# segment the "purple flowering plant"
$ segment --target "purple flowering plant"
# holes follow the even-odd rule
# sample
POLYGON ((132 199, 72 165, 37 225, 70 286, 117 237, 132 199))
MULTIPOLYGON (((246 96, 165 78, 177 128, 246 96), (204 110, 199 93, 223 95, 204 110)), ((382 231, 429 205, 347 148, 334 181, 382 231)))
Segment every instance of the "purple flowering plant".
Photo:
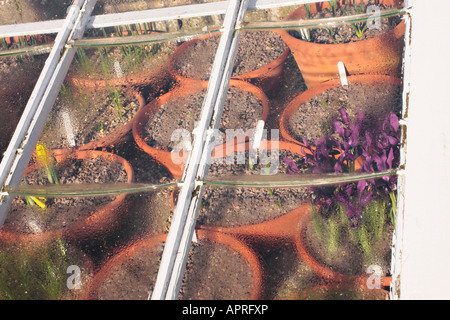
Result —
MULTIPOLYGON (((371 126, 364 123, 364 115, 362 111, 358 113, 355 120, 351 122, 345 108, 340 108, 340 118, 333 120, 334 133, 328 137, 322 137, 316 140, 313 145, 303 138, 303 150, 304 158, 302 163, 295 163, 292 159, 286 158, 284 160, 288 167, 287 174, 318 173, 350 173, 355 172, 355 165, 359 159, 361 172, 371 173, 376 172, 383 172, 398 166, 400 137, 399 119, 395 113, 389 113, 384 120, 371 126)), ((386 176, 380 179, 364 180, 353 183, 348 183, 336 186, 316 187, 311 188, 312 204, 320 206, 322 212, 327 212, 335 208, 337 204, 342 205, 346 215, 353 226, 359 225, 364 208, 375 199, 385 196, 389 196, 392 203, 390 215, 393 224, 395 217, 395 193, 397 180, 396 176, 386 176)))

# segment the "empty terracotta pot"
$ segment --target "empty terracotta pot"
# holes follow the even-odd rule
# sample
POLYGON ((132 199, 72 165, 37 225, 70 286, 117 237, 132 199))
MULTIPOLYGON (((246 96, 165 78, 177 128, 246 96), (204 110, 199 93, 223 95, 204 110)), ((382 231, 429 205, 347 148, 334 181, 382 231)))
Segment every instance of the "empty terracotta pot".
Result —
MULTIPOLYGON (((232 79, 238 80, 247 81, 259 87, 268 94, 275 92, 279 86, 281 82, 284 70, 284 64, 290 52, 289 48, 286 46, 282 54, 277 58, 268 63, 262 67, 248 72, 233 76, 232 79)), ((178 81, 182 83, 191 80, 204 80, 188 75, 183 75, 177 70, 176 65, 182 58, 183 54, 192 46, 198 42, 214 36, 220 35, 220 33, 213 33, 185 42, 178 47, 172 55, 169 64, 170 74, 178 81)))
MULTIPOLYGON (((139 111, 135 116, 133 123, 133 136, 136 143, 139 147, 166 167, 174 178, 178 178, 182 176, 186 159, 189 153, 181 151, 177 156, 177 161, 173 162, 172 152, 168 151, 156 146, 152 147, 147 142, 147 140, 144 136, 144 127, 150 118, 155 115, 159 108, 166 103, 180 98, 184 98, 207 89, 208 81, 189 81, 164 95, 152 101, 139 111)), ((269 112, 269 100, 262 90, 255 86, 247 82, 235 80, 231 79, 229 86, 248 92, 256 96, 262 104, 262 115, 259 120, 265 120, 269 112)))

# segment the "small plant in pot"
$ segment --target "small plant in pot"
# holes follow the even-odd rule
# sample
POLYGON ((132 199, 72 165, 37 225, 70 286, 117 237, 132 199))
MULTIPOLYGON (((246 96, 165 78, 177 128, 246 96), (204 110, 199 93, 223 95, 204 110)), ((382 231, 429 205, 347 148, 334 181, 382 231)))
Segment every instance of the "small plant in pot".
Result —
MULTIPOLYGON (((376 264, 386 266, 386 256, 390 248, 391 234, 395 225, 396 191, 396 176, 389 175, 382 178, 322 187, 311 188, 311 198, 313 215, 312 224, 316 241, 322 243, 317 247, 325 248, 325 253, 318 259, 331 264, 335 263, 339 257, 345 256, 352 261, 350 266, 334 266, 339 272, 358 274, 364 265, 376 264), (327 254, 330 258, 325 258, 327 254)), ((352 173, 358 170, 356 163, 359 161, 360 171, 368 173, 377 172, 384 172, 398 166, 399 156, 400 130, 397 116, 393 113, 389 113, 380 125, 369 130, 362 130, 363 113, 360 113, 354 122, 350 122, 345 111, 341 109, 341 118, 334 121, 335 135, 318 139, 314 146, 304 139, 304 149, 305 157, 301 164, 290 159, 285 159, 291 174, 300 174, 307 172, 316 174, 325 173, 352 173)))
POLYGON ((289 47, 297 63, 308 88, 312 88, 323 82, 339 77, 338 63, 343 62, 349 75, 364 74, 381 74, 398 76, 400 72, 404 42, 405 23, 398 17, 384 18, 378 14, 388 8, 396 8, 402 6, 403 0, 384 0, 374 1, 368 0, 356 1, 358 0, 348 1, 333 0, 300 7, 288 16, 287 20, 326 18, 336 16, 348 16, 360 13, 372 12, 371 8, 375 8, 371 17, 365 21, 357 21, 338 26, 318 28, 308 30, 304 29, 290 31, 285 29, 278 32, 289 47))
POLYGON ((0 300, 70 300, 80 298, 83 290, 93 276, 93 265, 89 258, 80 250, 72 246, 59 238, 55 238, 48 242, 40 244, 23 242, 19 244, 13 245, 0 244, 0 300), (69 274, 74 271, 79 273, 79 277, 69 274))
MULTIPOLYGON (((63 196, 50 197, 46 199, 37 197, 25 200, 18 197, 14 199, 2 230, 5 233, 18 240, 23 238, 27 239, 46 240, 50 237, 56 235, 65 239, 72 238, 80 239, 94 236, 98 238, 114 229, 115 225, 122 211, 121 207, 126 203, 126 194, 100 197, 72 197, 68 198, 63 196), (39 205, 29 206, 34 203, 39 205)), ((25 173, 24 179, 28 184, 38 186, 51 185, 50 181, 55 182, 55 172, 60 184, 57 188, 62 190, 64 185, 81 183, 96 184, 96 188, 101 188, 102 183, 128 183, 134 181, 134 172, 130 164, 123 158, 106 152, 96 151, 53 150, 45 152, 44 167, 38 161, 30 164, 25 173)))
POLYGON ((112 86, 131 86, 141 89, 146 88, 150 95, 159 93, 160 90, 165 90, 173 81, 169 74, 167 67, 167 62, 175 44, 169 42, 162 44, 129 45, 114 47, 104 47, 92 49, 78 49, 76 55, 74 64, 69 71, 68 78, 69 83, 87 90, 94 91, 98 89, 105 89, 108 84, 112 86))
POLYGON ((111 86, 107 83, 106 88, 89 92, 79 87, 63 84, 41 138, 46 144, 51 145, 55 148, 63 148, 78 147, 83 150, 94 149, 113 146, 123 142, 130 138, 126 135, 131 131, 133 117, 145 103, 141 93, 135 90, 118 86, 111 86))

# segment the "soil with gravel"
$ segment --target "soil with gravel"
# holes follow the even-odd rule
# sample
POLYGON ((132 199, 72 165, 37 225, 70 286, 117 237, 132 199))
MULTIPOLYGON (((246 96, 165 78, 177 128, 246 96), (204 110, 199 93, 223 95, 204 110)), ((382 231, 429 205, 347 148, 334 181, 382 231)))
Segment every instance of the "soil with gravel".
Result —
MULTIPOLYGON (((18 197, 14 199, 11 209, 5 222, 4 229, 24 233, 39 233, 63 228, 88 217, 100 206, 115 200, 116 196, 107 196, 103 197, 58 198, 48 198, 46 202, 48 208, 42 209, 36 205, 31 207, 27 205, 24 199, 18 197)), ((95 183, 118 183, 127 181, 127 175, 122 165, 118 163, 107 161, 100 156, 95 159, 77 160, 69 161, 57 167, 60 184, 95 183)), ((39 185, 48 184, 48 180, 38 169, 25 176, 29 184, 34 185, 39 185)))
MULTIPOLYGON (((304 230, 306 237, 306 246, 310 252, 318 262, 330 268, 335 272, 349 276, 355 276, 365 274, 366 270, 369 265, 364 260, 362 249, 350 239, 350 234, 342 234, 339 242, 337 251, 333 253, 329 251, 325 242, 317 233, 312 220, 308 221, 304 230)), ((374 260, 370 263, 382 267, 384 273, 389 273, 391 256, 391 246, 393 231, 393 227, 387 227, 383 234, 382 238, 373 244, 373 252, 377 254, 374 260)))
MULTIPOLYGON (((182 129, 186 130, 192 133, 196 122, 200 120, 202 104, 206 92, 205 90, 189 96, 172 100, 161 106, 155 114, 150 117, 144 128, 144 132, 145 138, 150 146, 164 150, 171 151, 180 141, 176 139, 172 140, 172 136, 175 130, 182 129)), ((223 133, 228 129, 237 130, 241 129, 245 131, 255 128, 258 120, 261 119, 263 111, 262 102, 254 95, 250 93, 234 87, 230 87, 223 109, 219 129, 223 133)))
MULTIPOLYGON (((95 290, 95 296, 90 298, 97 300, 147 300, 153 289, 156 279, 163 250, 163 243, 154 245, 148 244, 138 245, 126 253, 126 259, 122 260, 118 263, 106 264, 106 268, 101 271, 107 274, 95 290)), ((110 261, 116 261, 114 258, 110 261)))
POLYGON ((181 288, 179 298, 183 300, 244 300, 249 299, 254 288, 252 270, 250 265, 238 252, 233 250, 225 245, 204 240, 197 243, 193 243, 191 247, 181 288))
POLYGON ((0 119, 0 126, 2 134, 0 136, 0 162, 11 139, 36 82, 47 58, 47 54, 41 54, 43 55, 16 57, 6 57, 0 58, 0 93, 1 99, 0 110, 1 114, 0 119))
POLYGON ((44 129, 41 139, 45 144, 54 148, 73 147, 73 140, 76 146, 80 146, 101 139, 105 137, 129 123, 142 105, 135 94, 131 91, 110 88, 110 90, 99 90, 92 93, 82 92, 78 92, 73 88, 65 87, 67 91, 59 95, 53 108, 47 125, 44 129), (71 131, 73 135, 69 135, 71 131))
MULTIPOLYGON (((258 69, 266 65, 281 56, 285 49, 285 44, 278 34, 268 31, 260 31, 256 32, 242 32, 240 39, 233 68, 232 76, 238 76, 258 69)), ((194 43, 185 50, 175 62, 175 69, 183 76, 196 79, 207 80, 209 79, 210 74, 219 42, 220 36, 212 36, 194 43)))
MULTIPOLYGON (((230 227, 253 224, 273 219, 299 207, 305 201, 308 196, 308 191, 304 188, 228 188, 207 186, 204 190, 201 209, 199 216, 198 223, 203 225, 212 226, 230 227)), ((301 156, 284 150, 278 150, 280 152, 268 151, 267 157, 260 157, 260 161, 254 161, 254 164, 249 164, 249 155, 247 151, 245 154, 245 164, 241 164, 244 160, 237 159, 235 164, 219 163, 212 163, 207 177, 244 176, 259 174, 265 174, 286 173, 287 166, 283 159, 287 157, 292 159, 297 162, 300 161, 301 156)))
POLYGON ((402 94, 401 87, 392 84, 382 83, 375 85, 370 85, 358 83, 352 83, 348 86, 343 86, 327 90, 311 99, 298 107, 298 108, 288 120, 288 128, 291 134, 298 141, 302 141, 305 137, 309 143, 314 143, 315 140, 324 136, 331 136, 334 132, 332 121, 340 117, 339 109, 344 108, 347 112, 351 121, 355 120, 358 113, 363 110, 364 114, 363 131, 380 123, 389 112, 393 112, 400 116, 402 101, 402 94))
MULTIPOLYGON (((311 29, 309 36, 311 42, 323 44, 334 44, 354 42, 372 38, 379 36, 388 32, 395 28, 401 21, 401 19, 398 15, 394 17, 386 18, 379 18, 379 25, 371 27, 365 21, 352 24, 344 24, 328 28, 321 28, 311 29), (357 24, 359 24, 359 28, 364 29, 363 33, 359 38, 356 33, 357 24)), ((334 16, 340 17, 357 14, 357 13, 353 5, 348 5, 346 6, 338 6, 334 16)), ((311 19, 316 19, 329 18, 333 16, 331 9, 326 9, 311 15, 311 19)), ((295 30, 289 31, 291 35, 299 39, 304 39, 299 31, 295 30)), ((383 5, 378 5, 381 11, 393 8, 383 5)), ((365 4, 363 12, 365 14, 370 4, 365 4)))

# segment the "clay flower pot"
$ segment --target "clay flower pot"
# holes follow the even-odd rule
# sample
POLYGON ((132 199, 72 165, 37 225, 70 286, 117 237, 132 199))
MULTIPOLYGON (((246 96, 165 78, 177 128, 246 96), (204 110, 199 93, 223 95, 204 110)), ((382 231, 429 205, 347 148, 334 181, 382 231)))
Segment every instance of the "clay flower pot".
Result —
MULTIPOLYGON (((307 225, 312 219, 311 205, 309 203, 303 214, 298 217, 300 218, 297 222, 297 231, 295 234, 295 242, 297 251, 301 260, 305 262, 316 274, 326 281, 340 283, 355 283, 365 290, 367 287, 367 282, 369 279, 370 275, 349 276, 338 272, 332 269, 332 268, 321 263, 317 260, 309 249, 307 244, 308 242, 306 232, 307 225)), ((386 275, 381 277, 381 282, 380 284, 382 288, 389 287, 392 279, 391 277, 386 275)))
MULTIPOLYGON (((145 91, 152 97, 161 93, 171 86, 174 80, 171 75, 168 68, 168 62, 169 56, 163 62, 159 61, 156 67, 150 69, 146 68, 131 72, 124 72, 123 76, 117 75, 106 80, 104 75, 96 76, 89 74, 82 74, 75 72, 70 72, 66 77, 68 84, 89 92, 97 90, 104 90, 110 87, 116 88, 118 87, 131 88, 142 92, 145 87, 145 91)), ((125 56, 124 59, 128 59, 125 56)))
MULTIPOLYGON (((281 115, 280 120, 280 132, 282 139, 295 144, 303 145, 303 143, 297 140, 292 134, 289 129, 288 121, 296 111, 299 106, 307 102, 311 99, 327 90, 340 87, 341 83, 339 79, 334 79, 325 82, 317 86, 303 92, 293 99, 287 106, 281 115)), ((348 81, 350 86, 352 83, 361 84, 373 85, 382 84, 390 84, 400 86, 402 85, 402 80, 396 77, 383 75, 357 75, 353 76, 348 76, 348 81)))
MULTIPOLYGON (((398 76, 400 72, 404 39, 405 25, 404 20, 400 24, 390 31, 379 36, 359 41, 342 44, 321 44, 310 42, 295 38, 286 30, 282 30, 278 31, 290 49, 296 61, 308 88, 312 88, 328 80, 339 77, 338 63, 343 62, 349 75, 362 74, 381 74, 398 76)), ((293 20, 306 19, 306 13, 304 7, 300 7, 288 16, 286 20, 293 20)), ((380 4, 397 6, 401 5, 402 0, 379 0, 380 4)), ((317 4, 311 6, 311 14, 315 14, 318 10, 317 4)), ((323 8, 329 7, 328 2, 321 3, 323 8)))
POLYGON ((369 289, 366 287, 360 287, 356 284, 352 283, 334 283, 328 284, 318 285, 304 290, 289 297, 287 300, 386 300, 390 291, 383 289, 369 289))
MULTIPOLYGON (((118 145, 124 142, 128 139, 128 133, 130 133, 132 129, 132 125, 133 119, 132 119, 125 124, 119 127, 112 132, 108 134, 104 137, 90 142, 82 145, 79 148, 79 150, 91 150, 117 146, 118 145)), ((146 102, 144 98, 140 92, 134 89, 130 89, 129 93, 137 99, 139 105, 138 110, 142 109, 146 102)))
POLYGON ((0 231, 0 253, 2 260, 1 268, 2 272, 2 285, 0 289, 0 299, 15 300, 78 300, 83 296, 94 274, 94 263, 90 257, 79 248, 68 243, 60 238, 54 238, 45 240, 34 238, 20 243, 13 241, 0 231), (75 276, 79 269, 80 278, 75 276))
MULTIPOLYGON (((277 58, 260 68, 232 77, 232 79, 238 80, 247 81, 259 87, 269 95, 279 88, 283 75, 285 62, 290 52, 289 48, 286 45, 286 47, 282 54, 277 58)), ((221 34, 219 33, 214 33, 212 34, 204 35, 192 40, 185 42, 178 47, 177 48, 172 55, 169 61, 169 69, 174 79, 181 83, 188 82, 191 80, 203 80, 189 75, 184 76, 177 70, 176 66, 177 62, 181 60, 184 53, 192 46, 198 42, 221 34)))
MULTIPOLYGON (((119 222, 121 213, 126 211, 127 202, 126 201, 127 194, 120 194, 111 201, 100 204, 98 207, 89 209, 92 211, 90 215, 80 220, 56 228, 54 227, 42 232, 32 233, 25 233, 12 229, 11 231, 5 224, 0 232, 3 238, 12 243, 28 241, 47 241, 60 238, 72 241, 83 241, 92 237, 96 238, 100 238, 109 234, 120 227, 119 222)), ((91 160, 100 157, 107 161, 121 164, 126 172, 127 183, 134 182, 134 171, 129 162, 117 155, 107 152, 92 150, 85 150, 81 151, 68 149, 59 149, 52 151, 58 164, 63 164, 75 160, 91 160)), ((31 164, 27 169, 25 173, 26 174, 36 170, 36 164, 31 164)))
MULTIPOLYGON (((159 235, 149 236, 131 244, 123 250, 118 252, 102 266, 93 279, 87 292, 85 299, 95 300, 100 299, 147 299, 152 285, 156 279, 156 275, 159 268, 159 262, 163 249, 163 245, 166 240, 167 234, 161 234, 159 235), (126 277, 130 277, 128 281, 137 283, 135 288, 128 288, 120 287, 120 297, 114 296, 114 282, 123 279, 128 282, 126 277), (123 267, 127 270, 142 270, 133 274, 124 274, 119 270, 123 267), (126 265, 133 261, 134 268, 126 265), (153 264, 149 266, 146 261, 153 264), (118 271, 118 275, 113 274, 118 271)), ((262 278, 262 269, 258 259, 251 249, 243 243, 236 239, 227 235, 199 230, 197 236, 199 242, 206 241, 222 245, 233 251, 237 252, 244 261, 248 264, 251 269, 252 283, 252 289, 249 297, 242 297, 245 299, 257 299, 260 297, 262 278)), ((200 268, 204 266, 197 266, 200 268)))
MULTIPOLYGON (((284 204, 280 202, 275 209, 270 204, 275 202, 274 198, 267 202, 257 202, 257 204, 250 202, 253 206, 262 206, 260 210, 268 214, 249 215, 250 220, 234 219, 235 218, 228 219, 230 216, 237 215, 242 208, 234 209, 234 203, 231 204, 223 202, 223 206, 219 205, 211 208, 204 204, 206 212, 205 217, 209 214, 213 214, 222 220, 211 219, 203 221, 200 216, 198 224, 198 228, 202 230, 209 230, 232 235, 239 237, 248 237, 257 238, 265 241, 294 238, 298 229, 297 226, 299 217, 307 207, 303 205, 302 206, 304 191, 300 189, 298 193, 287 193, 279 197, 287 202, 284 204), (296 197, 299 195, 293 202, 291 198, 296 197), (223 210, 223 214, 218 213, 223 210), (266 210, 263 206, 267 206, 266 210), (231 214, 226 210, 230 210, 231 214)), ((287 152, 302 158, 302 148, 298 145, 283 141, 275 142, 268 140, 261 142, 260 151, 265 152, 270 158, 273 148, 277 149, 281 152, 287 152)), ((245 152, 249 150, 249 143, 242 143, 236 145, 233 150, 225 149, 225 145, 215 148, 214 160, 220 157, 224 158, 237 153, 245 152)), ((204 200, 212 202, 222 198, 212 196, 211 201, 204 194, 204 200)), ((246 198, 249 197, 257 199, 265 194, 257 194, 248 196, 244 194, 246 198)), ((270 197, 277 197, 277 190, 270 191, 270 197)), ((284 162, 279 153, 279 162, 284 162)), ((260 188, 261 192, 269 188, 260 188)), ((210 189, 211 193, 217 192, 210 189)), ((217 188, 223 188, 218 185, 217 188)))
MULTIPOLYGON (((159 109, 163 105, 170 101, 182 98, 188 97, 193 94, 206 90, 208 85, 208 81, 190 81, 160 97, 152 101, 140 110, 135 116, 133 123, 133 136, 136 143, 140 148, 166 167, 173 177, 178 178, 182 176, 185 162, 181 160, 186 160, 188 156, 187 152, 180 152, 179 158, 181 163, 175 163, 172 159, 172 152, 157 147, 153 147, 148 144, 144 135, 144 127, 148 121, 159 109)), ((260 119, 265 121, 269 112, 269 100, 262 90, 255 86, 249 83, 231 79, 230 86, 252 94, 262 103, 262 115, 260 119)))

